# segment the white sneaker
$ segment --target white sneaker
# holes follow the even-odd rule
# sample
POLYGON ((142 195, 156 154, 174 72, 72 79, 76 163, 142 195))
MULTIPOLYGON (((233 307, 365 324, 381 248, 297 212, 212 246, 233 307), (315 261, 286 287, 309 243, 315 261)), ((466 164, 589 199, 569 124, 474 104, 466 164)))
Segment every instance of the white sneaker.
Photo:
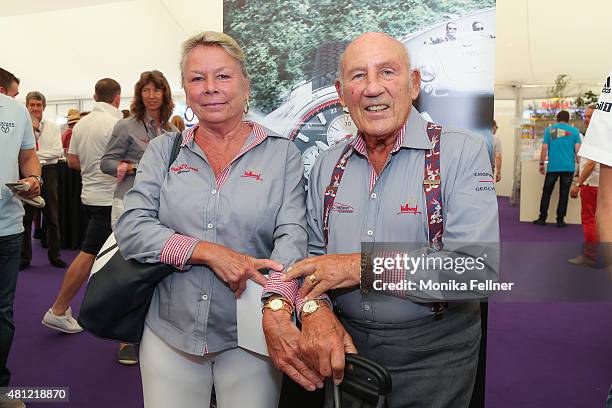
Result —
POLYGON ((42 321, 42 324, 52 329, 71 334, 76 333, 83 331, 83 329, 72 316, 71 311, 70 306, 62 316, 54 315, 50 308, 46 313, 42 321))

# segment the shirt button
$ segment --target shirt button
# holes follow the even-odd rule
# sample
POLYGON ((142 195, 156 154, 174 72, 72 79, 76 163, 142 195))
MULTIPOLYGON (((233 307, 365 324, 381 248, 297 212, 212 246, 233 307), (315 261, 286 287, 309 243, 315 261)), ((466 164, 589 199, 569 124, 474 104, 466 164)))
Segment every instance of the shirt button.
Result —
POLYGON ((377 196, 376 193, 372 193, 371 196, 372 199, 376 199, 377 196))
POLYGON ((367 233, 368 236, 373 236, 374 232, 372 230, 368 230, 367 233))
POLYGON ((212 195, 215 195, 217 192, 216 188, 215 190, 214 188, 211 192, 212 195))
POLYGON ((213 229, 213 224, 211 223, 210 222, 207 226, 208 229, 213 229))
POLYGON ((370 309, 370 305, 366 304, 365 306, 364 304, 364 309, 365 311, 369 311, 370 309))
POLYGON ((201 300, 207 300, 208 298, 209 297, 205 294, 204 293, 201 297, 201 300))

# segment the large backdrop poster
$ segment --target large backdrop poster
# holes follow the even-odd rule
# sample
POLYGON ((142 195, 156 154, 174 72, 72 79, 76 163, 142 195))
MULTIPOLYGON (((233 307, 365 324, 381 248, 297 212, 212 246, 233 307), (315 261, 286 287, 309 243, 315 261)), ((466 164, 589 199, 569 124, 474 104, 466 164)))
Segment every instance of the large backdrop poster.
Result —
POLYGON ((236 39, 245 51, 251 82, 251 117, 269 128, 294 140, 303 154, 306 176, 320 151, 357 132, 350 116, 340 106, 334 84, 339 57, 350 40, 367 31, 386 32, 403 42, 409 51, 412 66, 422 71, 421 91, 416 107, 424 117, 444 126, 456 126, 476 132, 489 139, 493 115, 493 102, 495 50, 495 0, 368 0, 352 1, 312 0, 224 0, 224 31, 236 39))

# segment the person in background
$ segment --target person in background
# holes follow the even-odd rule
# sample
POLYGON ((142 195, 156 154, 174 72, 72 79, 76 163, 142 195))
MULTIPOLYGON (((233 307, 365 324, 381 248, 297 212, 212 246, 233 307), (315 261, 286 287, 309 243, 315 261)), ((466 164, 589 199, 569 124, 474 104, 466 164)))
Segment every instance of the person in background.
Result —
POLYGON ((66 156, 69 146, 72 135, 72 131, 77 122, 80 120, 81 116, 78 109, 69 109, 67 115, 67 128, 64 132, 61 137, 64 153, 66 156))
MULTIPOLYGON (((117 219, 124 212, 123 199, 126 192, 133 186, 136 169, 141 158, 150 141, 166 132, 178 132, 177 128, 170 123, 169 119, 174 107, 170 87, 167 80, 161 72, 155 70, 142 72, 134 88, 134 95, 131 105, 131 115, 127 118, 121 119, 115 124, 112 134, 100 163, 100 169, 106 174, 117 178, 117 184, 114 192, 113 205, 111 215, 111 224, 114 228, 117 219)), ((131 365, 139 363, 134 345, 119 344, 118 361, 122 364, 131 365)))
POLYGON ((122 109, 124 110, 121 110, 124 120, 125 119, 131 116, 130 110, 126 109, 122 109))
POLYGON ((540 157, 539 170, 541 174, 546 174, 540 204, 540 216, 532 223, 541 226, 545 226, 551 197, 556 181, 560 179, 559 198, 557 209, 556 226, 560 228, 568 226, 564 220, 566 214, 570 190, 576 166, 576 154, 580 146, 580 133, 578 129, 568 123, 570 118, 569 111, 560 111, 557 115, 557 123, 549 127, 545 131, 540 157), (545 168, 545 161, 548 156, 548 164, 545 168))
POLYGON ((119 110, 121 88, 118 82, 110 78, 103 78, 96 83, 94 97, 95 103, 91 112, 86 117, 81 119, 74 128, 67 158, 68 165, 71 169, 80 170, 82 181, 81 200, 89 217, 86 231, 81 250, 65 273, 61 288, 52 306, 43 317, 42 324, 52 329, 69 334, 83 331, 72 315, 70 303, 79 289, 88 278, 96 256, 111 232, 110 218, 115 179, 101 172, 100 162, 115 124, 122 116, 119 110))
MULTIPOLYGON (((5 183, 20 181, 30 183, 30 190, 19 193, 26 197, 34 197, 39 195, 42 181, 40 164, 35 149, 35 141, 30 116, 24 106, 13 99, 18 93, 19 80, 12 74, 0 67, 0 123, 7 124, 0 133, 0 204, 0 387, 9 387, 11 373, 7 366, 7 362, 15 331, 15 323, 13 317, 13 310, 20 258, 20 248, 22 244, 23 226, 22 220, 24 212, 21 200, 6 187, 5 183), (26 176, 20 180, 20 173, 26 176)), ((0 402, 0 408, 25 408, 25 404, 20 400, 0 402)))
POLYGON ((14 99, 19 93, 19 88, 20 80, 13 74, 7 71, 0 67, 0 93, 8 96, 14 99))
POLYGON ((174 115, 170 120, 171 123, 181 132, 186 128, 184 120, 180 116, 176 115, 174 115))
MULTIPOLYGON (((307 243, 302 162, 298 148, 290 141, 254 122, 245 121, 250 91, 244 53, 234 39, 219 32, 203 32, 184 41, 180 69, 187 102, 198 122, 183 133, 181 147, 174 162, 168 162, 175 137, 158 137, 151 141, 139 164, 133 188, 124 195, 125 209, 114 228, 119 249, 125 258, 143 262, 163 262, 177 269, 157 285, 149 310, 140 347, 140 360, 145 408, 187 407, 208 407, 213 382, 219 407, 271 408, 278 405, 282 374, 273 367, 271 359, 238 347, 236 299, 246 290, 249 279, 263 286, 275 309, 271 311, 282 325, 293 325, 293 292, 287 293, 279 278, 267 280, 258 270, 265 268, 282 275, 283 265, 290 265, 305 256, 307 243)), ((293 347, 297 351, 297 329, 279 346, 293 347)), ((303 365, 302 375, 310 375, 313 381, 321 380, 303 365)))
MULTIPOLYGON (((584 242, 581 254, 568 260, 569 264, 597 267, 598 245, 598 237, 596 223, 597 199, 599 182, 600 164, 580 156, 580 168, 577 180, 570 190, 570 197, 577 198, 580 194, 581 208, 581 221, 583 229, 584 242)), ((592 105, 586 108, 584 121, 585 125, 585 133, 588 128, 596 105, 592 105)))
MULTIPOLYGON (((60 244, 59 213, 58 177, 57 162, 63 155, 60 128, 53 122, 42 118, 46 105, 46 98, 42 93, 34 91, 28 93, 26 97, 26 107, 30 114, 35 138, 36 153, 42 166, 42 175, 44 182, 41 189, 41 195, 47 204, 40 210, 44 217, 44 222, 46 227, 48 248, 47 254, 49 262, 53 267, 64 268, 68 265, 61 259, 60 244)), ((27 268, 31 264, 32 254, 32 222, 39 209, 24 203, 25 214, 23 220, 24 228, 23 241, 21 251, 20 270, 27 268)))
MULTIPOLYGON (((584 141, 578 154, 582 157, 591 160, 600 164, 599 186, 597 197, 597 204, 596 221, 602 252, 612 281, 612 215, 612 168, 612 123, 612 113, 606 107, 612 103, 612 90, 610 86, 612 75, 611 71, 606 80, 589 124, 584 141)), ((607 394, 606 408, 612 408, 612 383, 607 394)))
POLYGON ((492 167, 494 174, 496 183, 501 181, 502 161, 502 146, 500 138, 496 134, 498 127, 496 122, 494 119, 492 128, 493 136, 493 154, 492 167))

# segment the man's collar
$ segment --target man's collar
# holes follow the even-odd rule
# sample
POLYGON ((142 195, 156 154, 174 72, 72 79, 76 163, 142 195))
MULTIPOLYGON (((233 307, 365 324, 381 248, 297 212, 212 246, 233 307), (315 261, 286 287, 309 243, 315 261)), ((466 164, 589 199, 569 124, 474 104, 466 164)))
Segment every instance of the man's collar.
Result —
POLYGON ((119 119, 121 119, 123 116, 122 112, 119 109, 112 105, 108 103, 100 101, 94 103, 92 110, 102 111, 107 113, 119 119))
POLYGON ((416 108, 411 107, 411 111, 404 129, 405 129, 405 135, 402 146, 406 148, 423 149, 429 150, 432 147, 427 134, 427 122, 416 108))
MULTIPOLYGON (((427 135, 427 121, 425 121, 418 110, 412 106, 407 120, 403 128, 399 130, 396 136, 396 145, 392 151, 393 154, 401 148, 423 149, 427 150, 431 149, 431 144, 427 135)), ((352 143, 356 151, 365 156, 366 143, 362 133, 360 131, 352 143)))

